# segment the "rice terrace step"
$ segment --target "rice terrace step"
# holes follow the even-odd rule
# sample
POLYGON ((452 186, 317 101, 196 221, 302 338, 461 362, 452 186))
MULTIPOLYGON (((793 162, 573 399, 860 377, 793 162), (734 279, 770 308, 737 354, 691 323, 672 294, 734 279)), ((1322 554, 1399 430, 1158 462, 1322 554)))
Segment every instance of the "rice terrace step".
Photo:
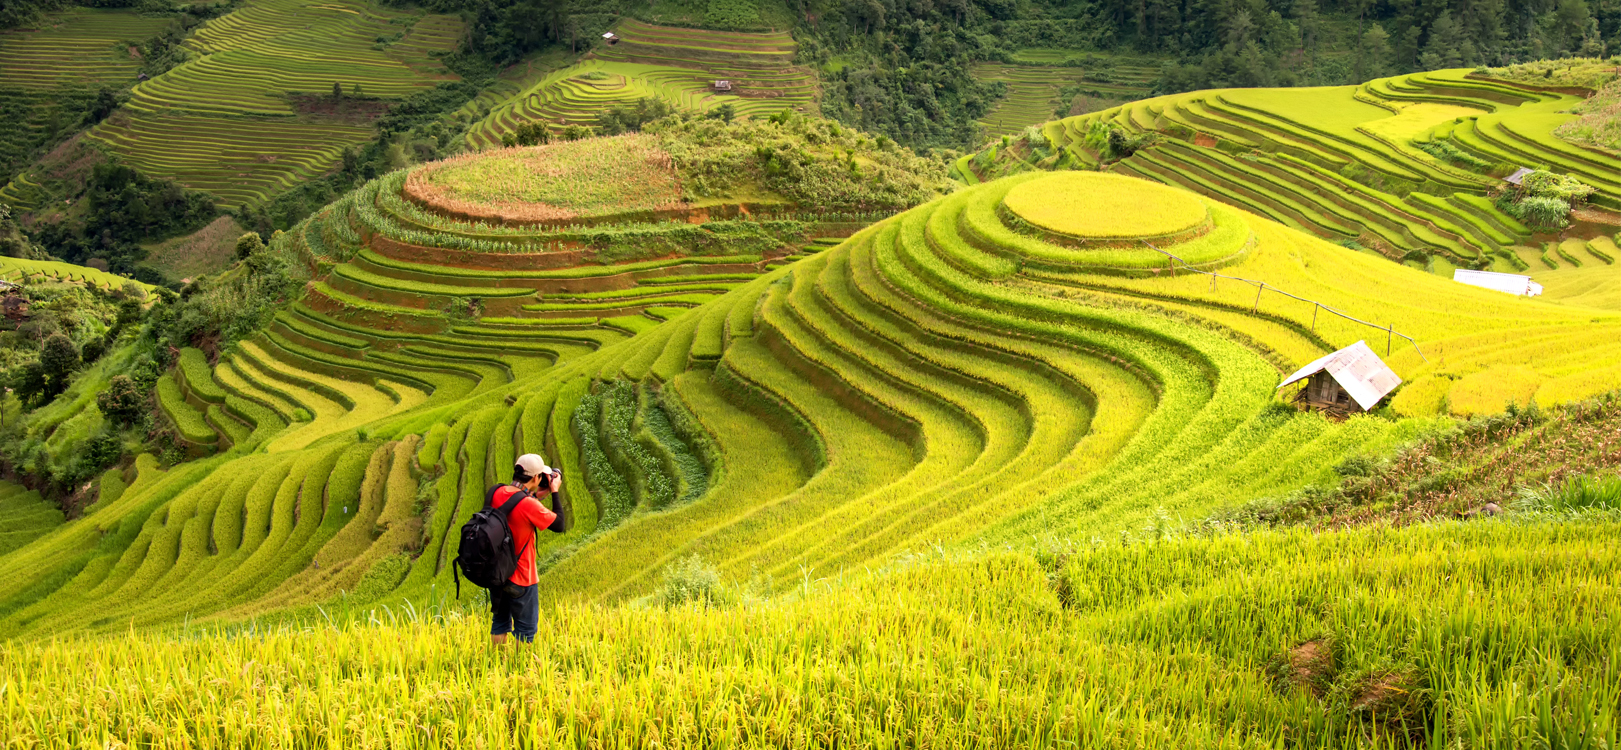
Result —
POLYGON ((1621 268, 1620 59, 1603 57, 1614 19, 1591 0, 1572 0, 1529 33, 1436 8, 1139 8, 1044 3, 781 3, 774 0, 646 0, 610 5, 275 0, 106 8, 23 0, 0 11, 0 433, 0 739, 7 747, 524 748, 1617 748, 1621 731, 1621 268))

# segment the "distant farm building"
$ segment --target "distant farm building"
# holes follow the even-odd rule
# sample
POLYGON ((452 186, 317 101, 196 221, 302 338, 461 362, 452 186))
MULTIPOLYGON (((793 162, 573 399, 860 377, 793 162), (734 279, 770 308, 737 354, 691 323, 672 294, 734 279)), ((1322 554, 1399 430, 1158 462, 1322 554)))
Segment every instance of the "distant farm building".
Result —
POLYGON ((1456 269, 1454 273, 1453 281, 1473 286, 1524 296, 1537 296, 1542 294, 1543 288, 1539 283, 1532 281, 1530 276, 1493 272, 1456 269))
POLYGON ((611 32, 602 33, 602 37, 609 45, 616 44, 620 38, 615 34, 611 32))
POLYGON ((1362 340, 1354 344, 1314 361, 1287 378, 1278 389, 1306 380, 1306 384, 1293 399, 1298 406, 1342 416, 1371 410, 1402 381, 1362 340))
POLYGON ((15 294, 8 294, 0 303, 0 308, 6 318, 15 321, 25 320, 28 316, 29 303, 27 299, 15 294))
POLYGON ((715 80, 713 83, 714 90, 718 91, 729 92, 733 90, 732 82, 728 80, 715 80))
POLYGON ((1517 186, 1522 185, 1525 177, 1533 172, 1534 170, 1522 167, 1504 179, 1504 181, 1517 186))

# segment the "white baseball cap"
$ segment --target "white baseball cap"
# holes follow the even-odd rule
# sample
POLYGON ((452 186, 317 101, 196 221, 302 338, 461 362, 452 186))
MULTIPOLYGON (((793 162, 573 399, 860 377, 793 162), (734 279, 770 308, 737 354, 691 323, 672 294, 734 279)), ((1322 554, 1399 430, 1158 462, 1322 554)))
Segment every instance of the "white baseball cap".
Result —
POLYGON ((542 457, 536 454, 523 454, 516 459, 515 467, 520 469, 530 478, 552 473, 551 467, 547 466, 542 457))

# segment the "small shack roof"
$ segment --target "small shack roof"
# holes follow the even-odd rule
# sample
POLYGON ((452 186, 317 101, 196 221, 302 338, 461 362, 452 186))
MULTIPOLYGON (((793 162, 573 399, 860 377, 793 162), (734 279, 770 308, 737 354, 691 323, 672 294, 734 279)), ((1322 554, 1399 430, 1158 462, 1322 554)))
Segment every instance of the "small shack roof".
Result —
POLYGON ((1531 174, 1534 170, 1522 167, 1518 169, 1513 173, 1504 179, 1508 183, 1516 185, 1521 185, 1525 176, 1531 174))
POLYGON ((612 32, 606 32, 602 34, 602 38, 607 39, 614 39, 618 37, 612 32))
POLYGON ((1362 340, 1312 362, 1290 376, 1278 387, 1282 388, 1320 372, 1328 372, 1363 410, 1370 410, 1402 381, 1362 340))
POLYGON ((1461 269, 1455 269, 1453 278, 1455 282, 1517 295, 1536 296, 1542 294, 1542 286, 1525 275, 1461 269))

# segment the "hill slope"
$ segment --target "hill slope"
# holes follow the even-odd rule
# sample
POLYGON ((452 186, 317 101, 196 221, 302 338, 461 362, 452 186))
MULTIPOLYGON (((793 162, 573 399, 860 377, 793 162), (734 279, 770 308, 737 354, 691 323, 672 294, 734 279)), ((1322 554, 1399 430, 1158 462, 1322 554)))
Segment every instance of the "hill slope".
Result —
MULTIPOLYGON (((1440 71, 1375 80, 1361 86, 1308 89, 1241 89, 1193 92, 1137 102, 1104 112, 1048 123, 1039 142, 983 152, 959 165, 974 180, 1036 168, 1095 167, 1101 163, 1115 171, 1186 187, 1328 239, 1357 242, 1391 258, 1447 276, 1458 266, 1510 271, 1544 270, 1561 265, 1556 252, 1547 265, 1537 261, 1542 246, 1571 238, 1608 243, 1617 226, 1614 211, 1621 206, 1621 186, 1615 179, 1621 156, 1559 140, 1552 132, 1574 116, 1563 113, 1581 100, 1569 93, 1455 71, 1440 71), (1489 197, 1504 189, 1502 179, 1521 166, 1571 174, 1596 188, 1594 216, 1577 215, 1567 229, 1538 229, 1502 212, 1489 197), (1122 151, 1106 143, 1110 130, 1145 141, 1122 151)), ((1575 262, 1609 266, 1614 261, 1581 246, 1575 248, 1575 262)))
POLYGON ((646 223, 637 214, 582 228, 580 217, 493 226, 454 218, 401 174, 374 182, 275 243, 314 275, 305 298, 214 364, 188 353, 157 391, 166 417, 200 459, 166 469, 138 462, 120 496, 0 560, 0 614, 9 633, 163 624, 185 616, 231 619, 329 601, 347 589, 375 601, 443 597, 451 531, 519 450, 540 451, 565 469, 582 521, 547 545, 547 598, 616 600, 648 592, 671 561, 696 553, 737 578, 859 566, 932 544, 1117 535, 1167 514, 1196 517, 1227 504, 1327 480, 1345 456, 1381 453, 1435 425, 1430 418, 1360 417, 1341 423, 1277 408, 1273 388, 1282 373, 1341 345, 1368 338, 1413 385, 1395 398, 1401 413, 1434 414, 1431 381, 1448 383, 1452 409, 1493 411, 1533 393, 1545 405, 1615 388, 1619 317, 1495 295, 1338 247, 1177 189, 1138 200, 1179 207, 1161 222, 1073 202, 1088 195, 1132 196, 1153 185, 1113 175, 1022 176, 955 193, 863 230, 844 242, 783 245, 780 237, 849 232, 842 215, 775 209, 770 220, 742 216, 739 204, 694 205, 709 221, 646 223), (1121 233, 1148 236, 1189 264, 1170 274, 1164 254, 1117 243, 1121 233), (1256 285, 1197 274, 1198 266, 1265 283, 1256 285), (1320 303, 1366 322, 1316 313, 1320 303))

